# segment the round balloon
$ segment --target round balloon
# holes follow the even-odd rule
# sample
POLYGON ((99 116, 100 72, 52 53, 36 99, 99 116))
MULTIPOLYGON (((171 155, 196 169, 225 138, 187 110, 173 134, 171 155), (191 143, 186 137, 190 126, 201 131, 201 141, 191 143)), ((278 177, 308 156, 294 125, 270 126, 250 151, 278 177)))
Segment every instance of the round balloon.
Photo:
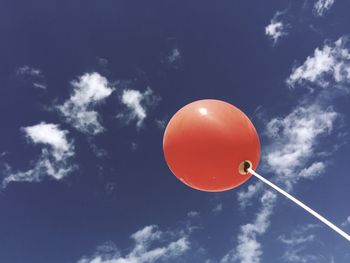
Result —
POLYGON ((170 169, 179 180, 191 187, 202 191, 217 192, 228 190, 240 185, 250 178, 251 174, 247 173, 247 165, 255 169, 258 164, 260 156, 260 145, 257 133, 252 123, 244 113, 234 106, 226 102, 212 99, 206 99, 193 102, 183 107, 172 117, 165 130, 163 141, 163 149, 166 161, 170 169))

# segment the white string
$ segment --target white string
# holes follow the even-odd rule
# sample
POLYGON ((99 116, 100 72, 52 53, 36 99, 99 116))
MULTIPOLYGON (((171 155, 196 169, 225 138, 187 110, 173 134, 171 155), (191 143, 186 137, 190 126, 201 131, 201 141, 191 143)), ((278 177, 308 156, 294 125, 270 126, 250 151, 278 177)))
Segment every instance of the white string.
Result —
POLYGON ((350 236, 342 230, 332 223, 325 218, 309 207, 280 188, 254 171, 253 169, 249 168, 248 167, 247 171, 259 179, 263 182, 267 184, 279 192, 304 209, 317 218, 335 231, 349 241, 350 241, 350 236))

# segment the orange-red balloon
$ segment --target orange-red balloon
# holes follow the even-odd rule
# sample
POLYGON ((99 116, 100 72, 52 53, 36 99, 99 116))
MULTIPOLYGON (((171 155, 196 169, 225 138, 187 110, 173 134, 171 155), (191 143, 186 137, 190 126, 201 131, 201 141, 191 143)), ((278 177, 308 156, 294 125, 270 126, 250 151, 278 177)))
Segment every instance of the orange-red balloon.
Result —
POLYGON ((219 100, 207 99, 193 102, 183 107, 172 117, 165 130, 163 142, 163 149, 166 161, 170 169, 179 180, 191 187, 202 191, 217 192, 228 190, 240 185, 250 178, 251 174, 242 171, 242 164, 246 161, 251 162, 253 170, 257 167, 260 156, 260 145, 257 133, 252 123, 244 113, 234 106, 228 103, 219 100))

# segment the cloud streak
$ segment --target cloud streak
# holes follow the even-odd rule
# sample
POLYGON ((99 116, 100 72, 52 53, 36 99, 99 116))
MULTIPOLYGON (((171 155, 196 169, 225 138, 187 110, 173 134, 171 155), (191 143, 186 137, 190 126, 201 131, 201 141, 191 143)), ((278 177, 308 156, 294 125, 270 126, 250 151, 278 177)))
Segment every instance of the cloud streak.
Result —
POLYGON ((23 78, 29 78, 33 83, 32 82, 33 87, 44 90, 48 89, 47 88, 45 83, 44 85, 44 77, 42 71, 39 69, 26 65, 17 69, 16 72, 17 75, 22 77, 23 78))
POLYGON ((77 262, 79 263, 150 263, 162 261, 167 261, 181 256, 187 252, 190 248, 190 244, 186 236, 176 238, 172 237, 174 233, 169 233, 159 230, 157 226, 151 225, 143 228, 131 235, 131 239, 134 241, 134 245, 130 252, 123 256, 115 246, 109 246, 108 253, 106 253, 106 249, 98 250, 90 257, 84 257, 77 262), (154 243, 158 244, 154 247, 154 243))
POLYGON ((346 220, 341 224, 343 227, 349 226, 350 224, 350 216, 348 216, 346 220))
POLYGON ((319 88, 343 87, 345 84, 350 82, 350 61, 349 42, 347 37, 343 37, 332 43, 327 44, 320 48, 316 48, 313 55, 308 57, 302 65, 293 69, 293 71, 287 80, 288 86, 292 88, 297 87, 303 87, 310 84, 312 89, 319 88))
POLYGON ((121 103, 126 106, 126 110, 124 112, 117 114, 117 118, 126 124, 135 121, 138 128, 142 127, 145 119, 146 119, 149 108, 155 106, 159 101, 161 97, 154 95, 153 90, 147 87, 147 90, 143 93, 137 90, 131 89, 124 89, 120 98, 121 103))
POLYGON ((14 171, 10 166, 6 165, 6 169, 5 171, 6 175, 3 179, 1 184, 2 188, 6 188, 10 183, 17 182, 41 182, 46 176, 56 180, 60 180, 69 174, 74 168, 69 161, 71 157, 75 155, 73 142, 68 140, 67 137, 68 131, 59 129, 59 125, 42 122, 39 124, 22 128, 23 132, 30 143, 37 144, 42 146, 41 155, 32 167, 32 168, 26 171, 14 171))
POLYGON ((111 83, 109 83, 107 79, 96 72, 91 73, 87 73, 81 76, 76 80, 72 81, 73 91, 70 97, 63 105, 57 106, 57 108, 64 117, 65 121, 81 132, 86 134, 95 135, 103 132, 105 129, 100 122, 101 117, 95 109, 95 107, 102 103, 111 95, 114 90, 111 83))
POLYGON ((257 237, 265 233, 270 225, 270 217, 273 211, 277 196, 273 193, 267 190, 260 199, 261 207, 255 217, 254 222, 241 226, 240 232, 238 236, 238 244, 236 248, 228 252, 222 259, 219 263, 231 263, 235 262, 246 263, 257 263, 261 262, 261 257, 263 253, 261 244, 257 241, 257 237))
POLYGON ((39 77, 42 76, 42 71, 39 69, 31 67, 27 65, 26 65, 24 66, 23 66, 17 69, 16 74, 19 75, 27 75, 35 77, 39 77))
POLYGON ((286 26, 280 19, 280 14, 281 16, 282 12, 278 11, 271 20, 269 26, 268 24, 265 28, 265 35, 269 37, 273 42, 274 45, 276 45, 281 38, 287 36, 288 34, 287 29, 286 31, 286 26))
POLYGON ((316 255, 306 253, 306 246, 312 243, 316 242, 316 235, 307 233, 318 225, 308 225, 301 228, 297 228, 297 229, 293 231, 289 237, 282 235, 278 238, 286 247, 286 251, 284 252, 282 257, 285 261, 290 262, 300 262, 304 263, 311 262, 321 262, 320 254, 316 255))
POLYGON ((314 8, 313 10, 315 15, 318 16, 324 16, 331 8, 334 5, 335 1, 336 0, 317 0, 314 4, 314 8))
POLYGON ((312 104, 308 106, 298 106, 289 114, 283 118, 273 118, 267 123, 266 134, 274 141, 267 148, 265 155, 265 162, 266 170, 272 172, 279 174, 280 182, 285 182, 289 190, 300 178, 313 178, 320 174, 325 168, 325 164, 318 161, 314 162, 307 169, 302 168, 307 165, 310 160, 315 154, 319 141, 322 136, 330 134, 333 128, 334 123, 338 116, 336 112, 331 109, 322 109, 318 104, 312 104))

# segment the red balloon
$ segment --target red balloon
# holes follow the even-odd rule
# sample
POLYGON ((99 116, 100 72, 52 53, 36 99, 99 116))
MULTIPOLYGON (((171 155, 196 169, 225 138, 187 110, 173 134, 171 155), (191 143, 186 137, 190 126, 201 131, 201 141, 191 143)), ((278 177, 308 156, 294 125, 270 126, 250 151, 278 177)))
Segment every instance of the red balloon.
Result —
POLYGON ((198 190, 213 192, 218 192, 228 190, 236 187, 240 185, 250 178, 251 174, 247 173, 244 164, 250 163, 253 170, 257 167, 260 156, 260 145, 257 133, 252 123, 244 113, 234 106, 228 103, 219 100, 207 99, 193 102, 183 107, 172 117, 165 130, 163 141, 163 149, 166 161, 170 169, 178 179, 187 185, 198 190))

